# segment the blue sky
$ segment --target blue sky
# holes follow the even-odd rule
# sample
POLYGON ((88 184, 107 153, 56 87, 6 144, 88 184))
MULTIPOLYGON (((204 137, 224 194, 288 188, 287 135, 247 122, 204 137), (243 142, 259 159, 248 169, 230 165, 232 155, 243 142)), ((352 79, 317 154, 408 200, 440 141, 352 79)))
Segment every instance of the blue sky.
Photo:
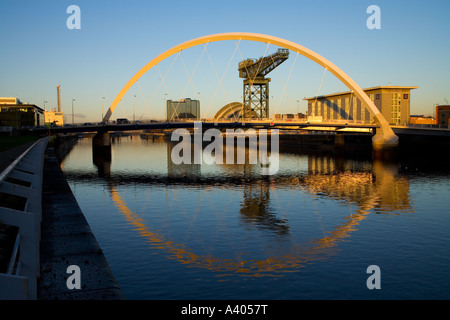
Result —
MULTIPOLYGON (((350 76, 363 88, 388 84, 420 87, 411 96, 411 114, 433 114, 433 104, 445 104, 450 98, 450 41, 450 2, 445 0, 417 1, 390 0, 386 1, 366 0, 326 1, 299 0, 295 1, 145 1, 141 0, 123 1, 49 1, 0 0, 0 38, 3 45, 0 54, 0 96, 15 96, 26 102, 33 103, 48 109, 56 107, 56 85, 61 84, 63 112, 71 115, 71 103, 74 98, 76 122, 101 121, 102 103, 105 112, 119 91, 138 70, 161 53, 180 43, 198 37, 221 32, 255 32, 279 37, 300 44, 320 54, 335 64, 350 76), (74 4, 81 8, 81 30, 70 30, 66 27, 67 7, 74 4), (374 4, 381 8, 381 30, 370 30, 366 27, 367 7, 374 4)), ((244 58, 257 58, 277 49, 263 44, 241 43, 236 53, 236 42, 230 42, 199 47, 182 54, 181 58, 172 57, 161 63, 159 71, 153 68, 126 95, 112 117, 132 117, 134 102, 136 118, 162 117, 164 113, 164 99, 200 98, 203 112, 213 113, 226 103, 242 99, 242 79, 238 78, 237 63, 244 58), (168 74, 163 84, 160 77, 169 70, 168 74), (217 80, 225 75, 221 88, 217 80), (195 76, 188 82, 188 74, 195 76)), ((315 95, 347 90, 332 75, 326 74, 322 83, 323 69, 305 58, 291 53, 290 59, 270 74, 271 81, 272 110, 279 112, 296 112, 297 107, 304 111, 304 98, 315 95)))

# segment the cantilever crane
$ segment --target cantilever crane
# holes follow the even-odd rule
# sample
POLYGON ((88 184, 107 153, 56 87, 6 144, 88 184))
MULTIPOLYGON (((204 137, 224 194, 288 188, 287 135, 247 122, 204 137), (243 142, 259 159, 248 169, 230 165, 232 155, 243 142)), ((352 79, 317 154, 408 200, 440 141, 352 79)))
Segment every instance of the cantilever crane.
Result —
POLYGON ((239 77, 244 78, 243 83, 243 100, 244 110, 243 115, 244 119, 249 119, 253 118, 264 119, 269 117, 269 86, 270 78, 265 78, 266 75, 288 59, 289 55, 289 49, 278 49, 277 52, 266 57, 261 57, 259 60, 247 59, 239 63, 239 77))

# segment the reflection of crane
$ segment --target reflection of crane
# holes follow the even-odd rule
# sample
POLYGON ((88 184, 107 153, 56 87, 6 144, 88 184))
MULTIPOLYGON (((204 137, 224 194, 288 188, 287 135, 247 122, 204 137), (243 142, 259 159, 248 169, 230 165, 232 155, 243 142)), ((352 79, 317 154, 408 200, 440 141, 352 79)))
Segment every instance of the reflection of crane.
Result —
POLYGON ((243 83, 243 102, 244 106, 243 115, 244 119, 254 118, 263 119, 269 117, 269 86, 270 78, 265 78, 266 75, 273 70, 283 62, 287 60, 289 56, 289 50, 281 48, 275 53, 266 57, 262 57, 257 60, 251 59, 247 59, 239 63, 239 77, 244 78, 243 83))

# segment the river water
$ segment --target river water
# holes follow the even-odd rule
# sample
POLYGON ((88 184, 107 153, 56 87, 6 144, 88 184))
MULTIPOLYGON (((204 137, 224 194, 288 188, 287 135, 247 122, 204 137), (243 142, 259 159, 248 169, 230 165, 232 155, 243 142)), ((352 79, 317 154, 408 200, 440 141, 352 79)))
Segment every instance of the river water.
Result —
POLYGON ((134 135, 115 139, 112 144, 111 161, 93 158, 91 138, 80 139, 61 165, 76 198, 89 223, 124 294, 127 299, 344 299, 450 299, 450 293, 450 173, 446 160, 438 157, 407 156, 393 161, 374 160, 370 155, 338 155, 328 152, 310 151, 280 152, 278 173, 263 177, 255 164, 175 164, 170 160, 174 142, 134 135), (368 266, 378 266, 374 272, 368 266))

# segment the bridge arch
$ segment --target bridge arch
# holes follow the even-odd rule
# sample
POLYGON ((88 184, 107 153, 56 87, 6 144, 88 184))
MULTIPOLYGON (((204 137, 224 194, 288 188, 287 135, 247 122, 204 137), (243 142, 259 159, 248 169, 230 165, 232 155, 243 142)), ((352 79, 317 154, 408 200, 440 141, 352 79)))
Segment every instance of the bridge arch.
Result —
POLYGON ((268 35, 254 33, 238 32, 214 34, 193 39, 180 44, 164 52, 152 60, 137 72, 126 84, 115 98, 106 113, 103 120, 108 121, 118 104, 126 93, 138 79, 157 64, 176 53, 189 48, 209 42, 213 42, 231 40, 244 40, 268 43, 291 50, 298 53, 315 62, 325 68, 335 76, 351 90, 355 95, 368 109, 374 117, 375 121, 379 124, 380 128, 372 139, 374 148, 376 149, 398 145, 398 138, 395 134, 387 121, 365 92, 357 85, 355 81, 334 64, 320 55, 313 51, 296 43, 280 38, 268 35))

